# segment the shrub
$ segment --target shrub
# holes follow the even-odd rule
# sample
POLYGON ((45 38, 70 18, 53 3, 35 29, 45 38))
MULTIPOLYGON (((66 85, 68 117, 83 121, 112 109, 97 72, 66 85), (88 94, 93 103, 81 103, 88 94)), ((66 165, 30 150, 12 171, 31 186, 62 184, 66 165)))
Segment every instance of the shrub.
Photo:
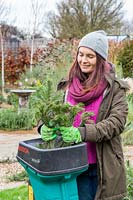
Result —
POLYGON ((45 84, 41 84, 36 87, 36 92, 30 96, 29 101, 29 107, 32 111, 33 110, 35 118, 36 121, 40 120, 42 116, 42 110, 46 108, 49 103, 52 97, 53 102, 56 99, 60 100, 63 99, 63 93, 59 92, 58 91, 58 95, 54 95, 56 94, 55 91, 55 87, 56 87, 53 83, 53 82, 47 79, 46 80, 45 84))
POLYGON ((16 111, 12 109, 0 109, 0 129, 7 130, 15 130, 22 129, 27 130, 32 129, 35 124, 34 115, 34 113, 30 109, 28 110, 24 110, 26 109, 22 110, 19 114, 18 111, 16 111))
POLYGON ((11 93, 7 96, 7 100, 6 100, 9 105, 13 105, 15 107, 19 106, 18 105, 18 99, 17 95, 16 95, 12 93, 11 93))
POLYGON ((6 101, 4 97, 2 96, 4 95, 0 95, 0 104, 6 101))
MULTIPOLYGON (((5 78, 6 82, 13 84, 20 78, 21 73, 25 72, 27 66, 27 68, 29 68, 30 62, 30 48, 28 47, 21 47, 17 49, 17 53, 14 57, 14 52, 10 49, 6 50, 5 53, 5 78)), ((40 59, 43 53, 43 50, 39 49, 36 49, 33 56, 33 63, 35 64, 40 61, 40 59)), ((0 73, 1 71, 1 51, 0 53, 0 73)))
POLYGON ((124 46, 120 51, 117 58, 118 65, 122 66, 123 72, 123 76, 126 77, 133 77, 133 53, 132 55, 133 49, 133 40, 130 41, 126 42, 125 42, 124 46))
POLYGON ((133 93, 129 94, 128 94, 127 98, 128 106, 128 113, 126 126, 124 132, 124 134, 122 134, 123 141, 124 145, 133 145, 133 139, 132 135, 133 131, 133 105, 132 107, 133 103, 133 93))
POLYGON ((123 47, 124 43, 123 45, 123 42, 119 42, 111 40, 109 40, 109 49, 108 60, 115 64, 116 64, 116 60, 118 55, 120 51, 123 47))
POLYGON ((133 167, 131 166, 127 163, 126 167, 127 171, 127 197, 123 199, 125 200, 129 200, 133 199, 133 167))
POLYGON ((122 136, 123 144, 126 145, 133 145, 133 135, 132 137, 133 130, 133 126, 131 127, 129 127, 131 128, 124 132, 124 134, 122 136))
POLYGON ((25 170, 21 172, 13 175, 12 176, 8 176, 7 179, 10 181, 28 181, 28 175, 26 171, 25 170))

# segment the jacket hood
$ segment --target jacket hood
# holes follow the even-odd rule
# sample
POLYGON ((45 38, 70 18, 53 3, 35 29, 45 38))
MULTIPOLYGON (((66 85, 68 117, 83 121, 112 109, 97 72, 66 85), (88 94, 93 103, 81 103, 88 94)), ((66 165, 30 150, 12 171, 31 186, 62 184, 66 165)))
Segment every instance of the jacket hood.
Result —
POLYGON ((115 81, 119 84, 120 88, 122 88, 127 90, 131 89, 130 88, 126 80, 122 79, 119 79, 116 74, 115 69, 115 65, 110 62, 108 62, 108 63, 110 67, 110 73, 106 74, 105 77, 108 82, 109 82, 110 86, 112 86, 113 82, 114 81, 115 81))

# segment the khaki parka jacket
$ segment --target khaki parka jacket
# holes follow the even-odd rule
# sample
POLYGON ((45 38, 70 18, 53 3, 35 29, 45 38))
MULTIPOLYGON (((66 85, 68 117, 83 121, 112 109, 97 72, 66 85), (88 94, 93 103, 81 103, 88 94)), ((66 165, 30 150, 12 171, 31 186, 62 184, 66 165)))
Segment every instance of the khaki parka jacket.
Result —
POLYGON ((91 141, 96 142, 97 159, 98 169, 98 178, 99 182, 98 187, 95 198, 95 200, 122 200, 126 195, 126 178, 124 162, 123 153, 120 134, 123 132, 126 121, 126 119, 128 112, 128 106, 126 100, 126 90, 128 89, 128 85, 123 81, 118 80, 114 75, 114 73, 111 73, 110 76, 106 76, 106 78, 109 83, 109 87, 106 89, 103 100, 100 107, 96 125, 90 124, 85 126, 85 141, 91 141))
MULTIPOLYGON (((123 132, 125 125, 128 112, 128 106, 126 100, 126 90, 130 88, 125 82, 116 78, 112 67, 110 74, 105 77, 109 84, 104 94, 103 100, 100 106, 97 120, 96 124, 86 124, 84 128, 82 128, 81 135, 82 139, 86 142, 89 141, 96 142, 97 159, 98 177, 98 186, 95 198, 95 200, 122 200, 126 195, 126 177, 124 161, 122 146, 121 139, 121 133, 123 132)), ((62 89, 66 90, 66 80, 62 80, 59 84, 57 88, 58 90, 62 89)))

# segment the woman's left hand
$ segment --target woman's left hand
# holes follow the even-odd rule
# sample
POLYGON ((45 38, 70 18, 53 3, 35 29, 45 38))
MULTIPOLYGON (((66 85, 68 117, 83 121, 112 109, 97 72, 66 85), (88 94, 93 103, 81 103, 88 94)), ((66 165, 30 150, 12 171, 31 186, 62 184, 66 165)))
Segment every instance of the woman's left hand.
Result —
POLYGON ((82 141, 80 133, 81 132, 77 129, 79 128, 71 127, 61 127, 60 129, 63 141, 67 143, 80 143, 82 141))

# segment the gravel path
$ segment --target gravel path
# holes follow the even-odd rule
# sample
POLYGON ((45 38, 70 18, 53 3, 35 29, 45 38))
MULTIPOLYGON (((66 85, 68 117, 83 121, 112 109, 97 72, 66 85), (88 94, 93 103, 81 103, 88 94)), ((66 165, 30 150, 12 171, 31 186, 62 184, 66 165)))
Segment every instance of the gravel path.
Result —
POLYGON ((35 129, 27 131, 19 131, 7 132, 0 130, 0 190, 12 188, 25 184, 26 183, 21 181, 17 182, 15 181, 10 183, 7 177, 12 176, 23 171, 24 169, 17 161, 16 156, 18 149, 19 142, 22 141, 40 137, 37 132, 36 127, 35 129))
POLYGON ((21 172, 24 170, 18 162, 13 162, 15 163, 0 163, 0 190, 7 189, 9 189, 20 186, 21 185, 26 184, 28 184, 23 181, 11 181, 13 182, 9 181, 9 179, 7 178, 11 177, 11 176, 21 172))
POLYGON ((40 134, 38 134, 36 129, 32 129, 34 130, 22 131, 24 130, 18 131, 8 132, 4 132, 0 130, 0 162, 9 161, 16 161, 16 156, 18 148, 19 142, 21 141, 37 138, 41 137, 38 135, 40 134))

